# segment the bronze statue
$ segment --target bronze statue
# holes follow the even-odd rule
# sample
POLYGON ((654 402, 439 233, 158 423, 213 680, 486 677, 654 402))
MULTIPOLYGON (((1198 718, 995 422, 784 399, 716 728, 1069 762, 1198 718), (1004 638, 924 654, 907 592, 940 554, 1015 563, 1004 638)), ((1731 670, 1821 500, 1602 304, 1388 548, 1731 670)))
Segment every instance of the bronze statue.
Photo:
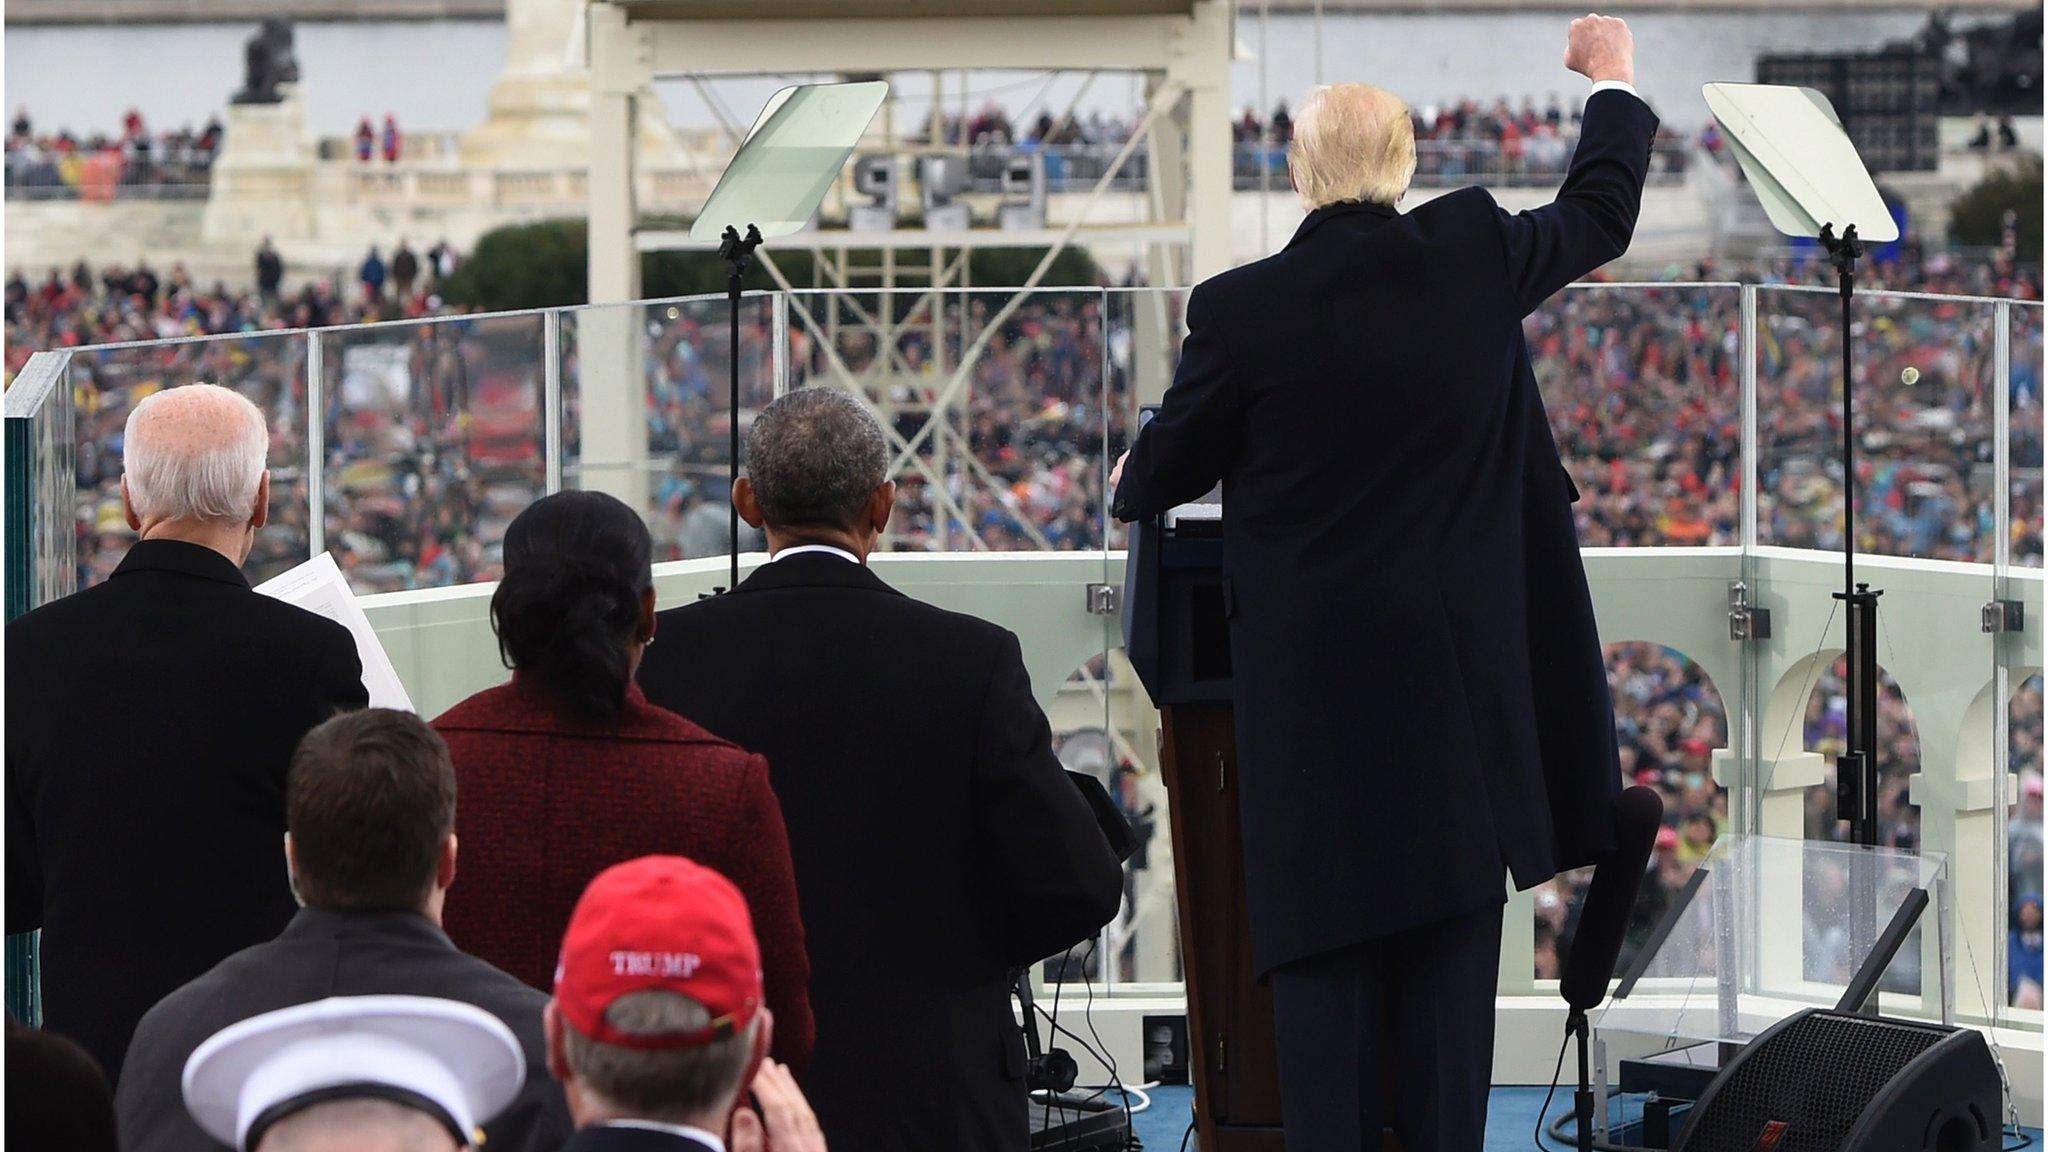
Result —
POLYGON ((296 82, 300 77, 293 49, 293 35, 290 20, 273 16, 263 21, 260 30, 245 44, 245 81, 242 89, 231 96, 233 104, 264 104, 281 102, 282 98, 278 90, 280 84, 296 82))

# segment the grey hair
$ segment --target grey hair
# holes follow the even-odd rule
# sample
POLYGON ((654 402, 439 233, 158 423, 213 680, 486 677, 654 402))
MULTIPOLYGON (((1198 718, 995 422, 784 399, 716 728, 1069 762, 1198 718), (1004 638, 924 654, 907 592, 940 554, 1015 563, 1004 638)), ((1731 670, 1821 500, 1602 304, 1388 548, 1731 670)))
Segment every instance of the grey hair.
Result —
POLYGON ((321 1101, 287 1115, 267 1128, 253 1152, 440 1152, 469 1147, 456 1141, 445 1125, 423 1111, 381 1098, 365 1097, 321 1101))
POLYGON ((814 386, 797 389, 775 400, 758 415, 749 431, 746 453, 747 470, 765 521, 778 529, 809 527, 851 528, 857 526, 872 494, 886 479, 889 451, 881 427, 861 402, 848 393, 830 387, 814 386))
POLYGON ((137 515, 145 520, 244 520, 251 515, 268 454, 268 431, 263 413, 251 401, 229 388, 200 383, 162 390, 143 399, 130 413, 124 428, 123 465, 129 498, 137 515))
MULTIPOLYGON (((590 1093, 626 1116, 675 1123, 692 1123, 725 1106, 737 1095, 749 1064, 760 1016, 745 1031, 700 1045, 669 1049, 637 1049, 601 1043, 585 1036, 563 1020, 564 1057, 568 1065, 590 1093)), ((710 1013, 701 1002, 671 991, 652 989, 622 995, 607 1008, 604 1019, 611 1027, 633 1036, 655 1036, 702 1031, 712 1023, 710 1013)))

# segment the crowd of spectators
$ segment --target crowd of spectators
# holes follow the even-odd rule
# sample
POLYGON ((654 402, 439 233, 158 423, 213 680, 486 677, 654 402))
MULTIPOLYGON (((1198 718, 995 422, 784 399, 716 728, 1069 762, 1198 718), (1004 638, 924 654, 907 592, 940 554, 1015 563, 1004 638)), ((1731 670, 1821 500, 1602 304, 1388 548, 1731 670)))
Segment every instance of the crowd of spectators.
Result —
POLYGON ((6 185, 8 198, 70 197, 101 199, 138 192, 161 195, 182 192, 202 196, 224 139, 224 127, 216 116, 201 126, 152 131, 137 108, 128 110, 118 133, 96 132, 80 135, 66 129, 38 132, 27 107, 22 107, 10 123, 5 146, 6 185))
MULTIPOLYGON (((1418 152, 1416 176, 1422 185, 1480 177, 1504 184, 1560 180, 1577 137, 1582 104, 1566 104, 1553 92, 1540 107, 1534 98, 1463 99, 1416 105, 1410 110, 1418 152)), ((973 115, 941 117, 941 141, 988 154, 1048 150, 1048 177, 1057 185, 1064 174, 1087 179, 1129 138, 1134 122, 1099 110, 1083 116, 1071 111, 1057 117, 1047 110, 1018 121, 992 100, 973 115)), ((1237 185, 1253 187, 1263 166, 1272 188, 1286 189, 1285 155, 1295 121, 1284 99, 1266 116, 1247 105, 1231 124, 1237 185)), ((1686 153, 1681 137, 1669 128, 1660 129, 1652 179, 1682 174, 1686 153)), ((920 140, 929 143, 932 131, 927 125, 920 140)))

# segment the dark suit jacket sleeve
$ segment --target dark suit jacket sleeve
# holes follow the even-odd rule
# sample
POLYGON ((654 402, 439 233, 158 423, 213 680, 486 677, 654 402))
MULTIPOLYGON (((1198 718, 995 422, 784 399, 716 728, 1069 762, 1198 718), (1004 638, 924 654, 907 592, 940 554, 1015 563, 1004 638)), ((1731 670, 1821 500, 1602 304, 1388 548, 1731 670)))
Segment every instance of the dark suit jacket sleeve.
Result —
POLYGON ((774 1017, 773 1056, 801 1073, 807 1066, 814 1045, 815 1027, 808 996, 810 972, 787 830, 765 758, 752 755, 743 784, 729 876, 747 900, 762 954, 765 997, 774 1017))
POLYGON ((28 798, 21 794, 24 782, 19 778, 15 749, 9 747, 5 772, 5 832, 6 836, 5 931, 10 934, 28 932, 40 927, 43 919, 41 865, 28 798))
POLYGON ((339 712, 360 709, 368 706, 368 693, 363 681, 363 670, 353 636, 342 625, 323 620, 323 624, 331 630, 321 656, 315 688, 317 695, 315 704, 316 724, 339 712))
POLYGON ((1658 118, 1641 99, 1621 90, 1606 90, 1592 95, 1586 103, 1579 140, 1563 185, 1552 204, 1515 214, 1496 208, 1511 288, 1523 316, 1530 313, 1553 293, 1623 254, 1628 248, 1638 216, 1658 118))
POLYGON ((1085 799, 1072 784, 1051 748, 1048 722, 1034 699, 1016 636, 1004 630, 983 695, 974 767, 974 817, 976 842, 986 847, 986 861, 998 895, 1006 960, 1012 967, 1031 964, 1086 939, 1116 914, 1122 891, 1122 869, 1085 799))
POLYGON ((1114 516, 1127 522, 1157 515, 1175 506, 1201 497, 1219 482, 1236 448, 1240 418, 1240 390, 1202 286, 1190 292, 1186 315, 1189 329, 1173 384, 1164 395, 1159 411, 1142 429, 1130 451, 1112 505, 1114 516))

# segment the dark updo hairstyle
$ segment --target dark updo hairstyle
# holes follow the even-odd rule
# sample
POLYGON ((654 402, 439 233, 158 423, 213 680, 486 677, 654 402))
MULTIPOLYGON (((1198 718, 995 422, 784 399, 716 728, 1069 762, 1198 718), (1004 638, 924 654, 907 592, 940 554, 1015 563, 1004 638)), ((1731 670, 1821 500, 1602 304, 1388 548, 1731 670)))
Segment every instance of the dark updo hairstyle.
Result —
POLYGON ((640 617, 642 596, 652 587, 650 535, 642 519, 620 500, 600 492, 566 491, 535 501, 510 523, 503 542, 504 574, 491 600, 491 618, 506 665, 531 674, 583 717, 599 721, 613 719, 624 705, 630 672, 630 655, 640 617))

